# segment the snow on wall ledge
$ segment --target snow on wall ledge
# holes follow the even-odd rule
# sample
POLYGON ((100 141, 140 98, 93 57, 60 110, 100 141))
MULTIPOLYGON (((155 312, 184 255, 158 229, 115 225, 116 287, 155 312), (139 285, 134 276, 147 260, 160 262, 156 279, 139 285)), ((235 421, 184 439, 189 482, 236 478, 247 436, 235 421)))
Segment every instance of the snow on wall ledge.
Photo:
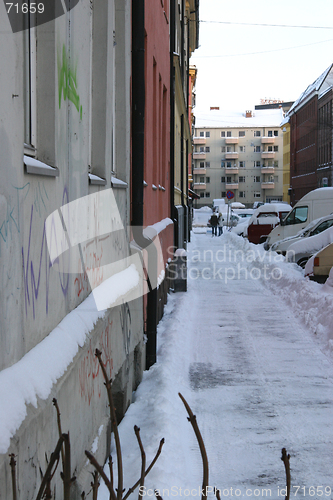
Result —
MULTIPOLYGON (((105 316, 107 310, 97 310, 92 292, 79 306, 68 314, 46 338, 30 351, 19 361, 12 366, 0 372, 0 454, 6 453, 10 445, 10 440, 23 422, 27 414, 26 405, 31 404, 37 408, 37 398, 45 399, 49 397, 53 385, 65 372, 79 350, 84 344, 87 336, 99 319, 105 316)), ((139 273, 133 264, 126 269, 114 275, 103 283, 103 292, 108 298, 108 307, 112 307, 122 296, 136 288, 139 284, 139 273)))

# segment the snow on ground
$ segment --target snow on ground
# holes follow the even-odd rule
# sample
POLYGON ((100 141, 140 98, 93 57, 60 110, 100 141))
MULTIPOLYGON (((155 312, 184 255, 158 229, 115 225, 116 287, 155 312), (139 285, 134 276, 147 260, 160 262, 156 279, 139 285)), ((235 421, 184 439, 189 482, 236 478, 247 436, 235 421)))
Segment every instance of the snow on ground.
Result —
MULTIPOLYGON (((303 277, 303 271, 294 264, 284 262, 284 258, 229 232, 214 238, 207 232, 193 235, 188 250, 188 292, 170 295, 164 316, 158 327, 158 362, 146 372, 129 409, 119 427, 124 463, 124 486, 127 490, 140 476, 140 453, 133 429, 135 424, 140 427, 148 465, 157 451, 160 438, 166 438, 162 453, 146 480, 143 496, 151 498, 156 487, 164 498, 201 498, 202 467, 199 449, 185 410, 178 396, 178 391, 184 395, 196 415, 206 446, 210 467, 209 485, 221 488, 221 498, 247 497, 268 498, 284 498, 285 472, 280 458, 282 446, 291 454, 292 498, 332 498, 333 414, 333 358, 331 350, 333 327, 330 323, 333 311, 333 295, 323 287, 303 277)), ((103 484, 99 491, 98 500, 110 498, 103 484)), ((137 498, 137 491, 129 498, 137 498)), ((209 499, 216 498, 210 491, 209 499)))

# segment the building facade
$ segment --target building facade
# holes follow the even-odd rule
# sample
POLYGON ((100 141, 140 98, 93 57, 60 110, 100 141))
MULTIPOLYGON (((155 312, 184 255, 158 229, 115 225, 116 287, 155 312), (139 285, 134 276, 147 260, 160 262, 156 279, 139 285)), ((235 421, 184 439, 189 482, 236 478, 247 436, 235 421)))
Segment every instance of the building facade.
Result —
POLYGON ((201 197, 193 205, 198 207, 212 204, 214 199, 224 198, 227 202, 227 193, 231 192, 234 196, 231 201, 238 201, 249 207, 256 201, 268 202, 272 200, 282 200, 283 172, 283 136, 280 128, 280 124, 283 118, 283 110, 279 108, 266 110, 248 111, 244 113, 222 113, 218 109, 211 110, 209 114, 201 114, 196 117, 193 158, 193 189, 201 197))

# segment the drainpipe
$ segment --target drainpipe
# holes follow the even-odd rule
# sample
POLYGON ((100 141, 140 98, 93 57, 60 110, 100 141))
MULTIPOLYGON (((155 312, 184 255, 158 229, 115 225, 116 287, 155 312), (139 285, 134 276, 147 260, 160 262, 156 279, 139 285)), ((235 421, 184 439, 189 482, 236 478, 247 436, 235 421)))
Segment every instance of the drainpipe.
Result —
MULTIPOLYGON (((175 0, 170 0, 170 218, 174 221, 175 212, 174 203, 174 194, 175 174, 174 170, 175 166, 175 157, 174 159, 175 151, 174 145, 175 135, 175 71, 174 64, 175 40, 175 0)), ((176 224, 174 224, 174 242, 176 242, 176 224)))
POLYGON ((143 209, 144 197, 143 193, 144 171, 144 132, 145 110, 145 21, 144 0, 132 0, 132 84, 131 88, 132 98, 132 231, 135 242, 143 249, 147 249, 148 255, 148 263, 147 278, 149 290, 147 298, 147 316, 146 333, 147 337, 146 350, 146 369, 156 362, 157 303, 157 252, 156 247, 152 244, 152 240, 144 235, 143 230, 144 219, 143 214, 143 209))

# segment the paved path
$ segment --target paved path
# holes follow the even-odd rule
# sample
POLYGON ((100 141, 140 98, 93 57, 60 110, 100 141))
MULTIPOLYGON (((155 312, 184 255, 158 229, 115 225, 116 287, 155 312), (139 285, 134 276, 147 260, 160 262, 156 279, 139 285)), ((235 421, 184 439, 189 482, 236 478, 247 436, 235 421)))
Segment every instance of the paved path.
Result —
MULTIPOLYGON (((228 237, 215 238, 202 234, 194 236, 189 257, 189 298, 194 295, 198 296, 192 315, 192 325, 189 379, 193 395, 193 408, 203 434, 210 462, 210 484, 223 489, 221 498, 231 498, 237 495, 264 498, 271 495, 261 490, 269 487, 272 498, 284 498, 283 487, 285 480, 283 464, 280 459, 282 447, 286 447, 291 456, 292 485, 301 487, 298 491, 293 487, 291 498, 333 498, 327 487, 333 488, 333 363, 323 354, 309 332, 297 321, 280 297, 272 294, 260 280, 253 279, 244 271, 238 275, 238 265, 244 257, 234 249, 228 237), (225 279, 234 275, 236 279, 225 279)), ((197 448, 192 445, 192 458, 199 472, 201 463, 197 448)), ((258 270, 251 275, 257 276, 258 270)))

